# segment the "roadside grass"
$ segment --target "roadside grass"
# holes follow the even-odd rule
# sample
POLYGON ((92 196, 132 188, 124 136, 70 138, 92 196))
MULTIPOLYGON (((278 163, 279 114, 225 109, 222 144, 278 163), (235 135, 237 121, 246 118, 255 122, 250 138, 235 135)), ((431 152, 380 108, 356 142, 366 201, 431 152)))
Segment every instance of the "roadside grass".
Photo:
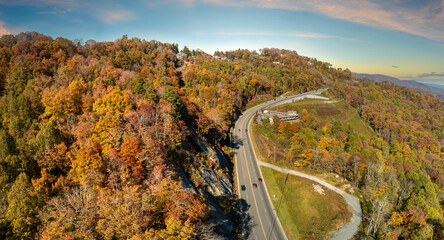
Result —
POLYGON ((277 212, 288 239, 327 239, 330 234, 335 231, 351 218, 352 214, 343 198, 335 192, 323 187, 324 195, 316 191, 313 185, 320 185, 310 180, 296 176, 288 175, 284 186, 284 174, 266 167, 261 167, 262 174, 273 204, 277 212))
POLYGON ((299 108, 311 105, 321 104, 325 102, 327 100, 319 99, 314 99, 307 98, 300 100, 290 103, 283 104, 272 108, 273 110, 280 111, 291 111, 298 110, 299 108))

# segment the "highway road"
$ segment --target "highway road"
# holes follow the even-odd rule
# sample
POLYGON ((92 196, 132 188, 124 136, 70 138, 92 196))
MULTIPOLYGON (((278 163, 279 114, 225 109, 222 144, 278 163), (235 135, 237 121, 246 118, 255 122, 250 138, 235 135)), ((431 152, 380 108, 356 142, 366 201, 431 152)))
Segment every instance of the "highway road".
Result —
POLYGON ((241 209, 243 212, 243 239, 270 240, 285 240, 287 239, 271 202, 264 182, 258 179, 263 179, 257 162, 248 132, 249 123, 257 111, 274 106, 280 105, 287 102, 291 102, 296 99, 301 99, 309 95, 318 94, 326 89, 290 96, 283 97, 258 105, 246 111, 237 121, 233 130, 236 161, 236 171, 241 209))

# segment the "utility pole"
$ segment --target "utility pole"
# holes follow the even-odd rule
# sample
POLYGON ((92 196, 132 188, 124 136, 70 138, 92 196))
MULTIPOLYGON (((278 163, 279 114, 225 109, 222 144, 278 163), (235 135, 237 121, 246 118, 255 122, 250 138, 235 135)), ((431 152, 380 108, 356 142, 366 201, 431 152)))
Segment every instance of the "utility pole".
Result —
POLYGON ((283 183, 284 189, 285 187, 288 176, 287 172, 284 171, 284 176, 283 183))
POLYGON ((273 159, 274 163, 276 163, 275 156, 275 150, 276 146, 274 144, 274 150, 273 159))

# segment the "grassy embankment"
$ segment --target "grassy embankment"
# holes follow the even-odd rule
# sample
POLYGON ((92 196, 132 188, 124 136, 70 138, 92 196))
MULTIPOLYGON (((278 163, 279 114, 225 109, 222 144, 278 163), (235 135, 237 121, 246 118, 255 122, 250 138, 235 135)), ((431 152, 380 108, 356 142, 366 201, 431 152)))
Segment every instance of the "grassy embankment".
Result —
POLYGON ((304 178, 289 175, 284 186, 284 174, 263 166, 261 170, 275 209, 278 211, 278 215, 288 239, 326 239, 331 233, 335 231, 346 222, 351 216, 348 206, 343 198, 336 193, 323 187, 324 195, 316 191, 313 185, 320 185, 312 181, 304 178))

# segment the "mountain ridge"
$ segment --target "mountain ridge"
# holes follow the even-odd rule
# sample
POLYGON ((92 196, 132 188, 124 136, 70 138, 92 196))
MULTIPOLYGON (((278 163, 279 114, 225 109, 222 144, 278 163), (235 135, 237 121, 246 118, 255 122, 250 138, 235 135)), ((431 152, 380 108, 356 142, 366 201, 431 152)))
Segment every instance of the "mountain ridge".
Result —
POLYGON ((414 80, 401 80, 397 78, 385 75, 379 74, 354 73, 352 73, 352 76, 357 79, 368 78, 373 81, 376 82, 381 82, 386 81, 395 85, 401 86, 416 90, 433 94, 442 99, 444 96, 444 89, 441 89, 437 87, 432 84, 425 84, 418 82, 414 80))

